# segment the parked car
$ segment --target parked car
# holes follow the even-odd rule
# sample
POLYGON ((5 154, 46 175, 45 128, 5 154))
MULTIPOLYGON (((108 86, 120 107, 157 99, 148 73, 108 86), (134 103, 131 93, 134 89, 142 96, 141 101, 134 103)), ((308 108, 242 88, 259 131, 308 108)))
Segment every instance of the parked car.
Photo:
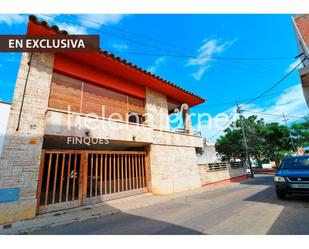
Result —
POLYGON ((278 171, 274 179, 276 190, 277 197, 280 199, 285 199, 287 194, 291 195, 296 194, 305 195, 309 195, 309 155, 302 156, 291 156, 287 157, 283 160, 281 165, 278 169, 278 171))

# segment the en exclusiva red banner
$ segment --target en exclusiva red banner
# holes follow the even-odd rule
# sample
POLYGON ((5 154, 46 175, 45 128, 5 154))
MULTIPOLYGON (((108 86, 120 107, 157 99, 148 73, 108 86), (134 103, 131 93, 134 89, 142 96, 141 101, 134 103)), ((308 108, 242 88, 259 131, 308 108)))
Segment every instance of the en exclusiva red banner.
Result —
POLYGON ((80 51, 100 51, 100 35, 68 35, 46 36, 41 36, 19 35, 0 35, 0 52, 57 52, 80 51))

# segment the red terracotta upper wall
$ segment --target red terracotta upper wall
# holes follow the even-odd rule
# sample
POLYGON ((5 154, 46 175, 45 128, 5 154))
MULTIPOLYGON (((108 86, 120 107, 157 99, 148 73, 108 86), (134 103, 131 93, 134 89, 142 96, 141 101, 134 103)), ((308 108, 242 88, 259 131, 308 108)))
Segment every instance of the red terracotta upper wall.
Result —
POLYGON ((297 16, 294 18, 298 31, 299 29, 300 34, 306 45, 307 46, 309 46, 309 14, 305 14, 305 15, 297 16))
POLYGON ((145 86, 135 84, 129 81, 124 78, 116 76, 97 67, 92 64, 95 60, 90 63, 83 61, 85 59, 85 55, 82 55, 82 53, 56 53, 54 61, 54 70, 59 73, 60 73, 91 83, 124 93, 143 99, 146 99, 146 90, 145 86), (78 58, 79 56, 82 60, 78 58))
MULTIPOLYGON (((191 107, 204 102, 204 99, 179 87, 174 84, 144 70, 120 58, 103 51, 101 52, 78 52, 58 53, 55 55, 54 70, 58 72, 90 82, 94 84, 99 85, 134 96, 145 99, 146 96, 145 91, 146 87, 147 87, 162 93, 169 98, 182 103, 187 103, 191 107)), ((66 30, 61 32, 57 26, 49 26, 47 22, 39 22, 35 17, 31 17, 28 23, 27 34, 32 35, 50 35, 67 34, 66 30)))

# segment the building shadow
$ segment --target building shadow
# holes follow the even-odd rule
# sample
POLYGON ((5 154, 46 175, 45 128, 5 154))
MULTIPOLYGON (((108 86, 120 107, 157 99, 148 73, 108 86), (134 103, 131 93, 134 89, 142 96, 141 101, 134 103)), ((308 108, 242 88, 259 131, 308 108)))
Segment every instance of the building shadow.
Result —
POLYGON ((270 175, 256 174, 254 178, 248 178, 245 180, 240 182, 240 184, 249 185, 259 185, 272 186, 273 184, 273 176, 270 175))
MULTIPOLYGON (((103 208, 112 214, 109 215, 98 217, 101 214, 94 214, 92 219, 90 219, 83 221, 78 221, 73 223, 39 229, 30 233, 24 233, 31 235, 202 235, 200 231, 190 228, 166 222, 122 212, 115 208, 110 206, 103 208)), ((60 215, 55 215, 54 219, 61 219, 60 215)), ((54 217, 51 217, 51 224, 54 217)), ((60 213, 62 212, 55 212, 55 214, 60 213)), ((67 210, 64 213, 71 211, 67 210)), ((86 211, 91 212, 90 209, 86 211)))
POLYGON ((268 185, 268 187, 261 191, 245 199, 244 201, 257 202, 270 204, 277 205, 283 208, 279 215, 270 228, 266 234, 279 235, 309 235, 309 196, 287 196, 287 200, 282 200, 278 199, 275 192, 275 188, 272 177, 268 176, 260 176, 250 181, 245 181, 240 184, 257 185, 268 185))

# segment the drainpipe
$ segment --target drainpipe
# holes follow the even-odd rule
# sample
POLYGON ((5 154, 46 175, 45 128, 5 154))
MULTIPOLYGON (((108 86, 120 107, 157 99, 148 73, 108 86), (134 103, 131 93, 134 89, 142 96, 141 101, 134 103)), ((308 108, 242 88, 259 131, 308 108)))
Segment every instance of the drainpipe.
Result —
POLYGON ((19 130, 21 117, 24 101, 27 85, 30 72, 31 63, 32 59, 33 53, 30 53, 30 57, 28 62, 27 65, 28 63, 28 68, 26 77, 24 89, 22 97, 21 105, 19 113, 17 125, 16 130, 17 131, 19 130))

